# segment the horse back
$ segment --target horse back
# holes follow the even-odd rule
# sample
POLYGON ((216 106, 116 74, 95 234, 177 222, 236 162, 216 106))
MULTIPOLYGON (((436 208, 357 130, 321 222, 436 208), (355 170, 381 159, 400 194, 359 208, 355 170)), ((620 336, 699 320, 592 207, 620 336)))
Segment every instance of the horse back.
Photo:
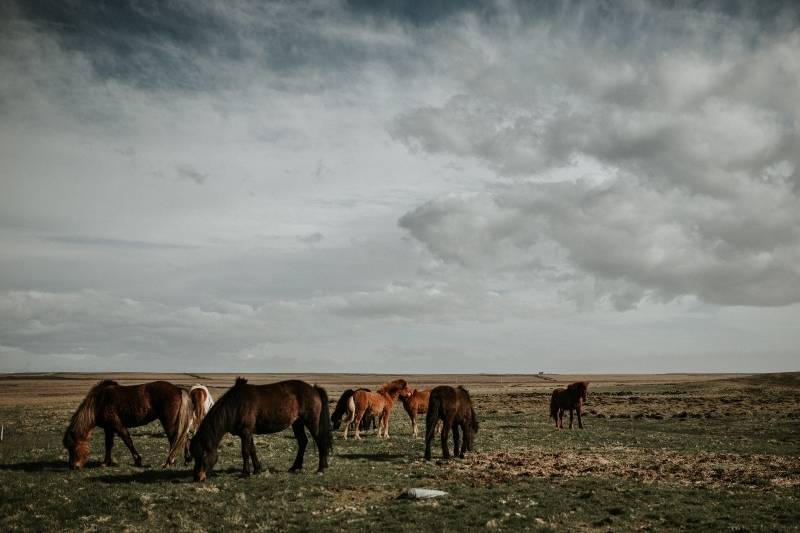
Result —
POLYGON ((289 380, 266 385, 246 385, 247 389, 245 400, 240 407, 243 425, 253 427, 257 433, 274 433, 287 428, 299 418, 309 421, 318 419, 320 410, 328 405, 322 406, 319 394, 314 387, 300 380, 289 380))
POLYGON ((386 402, 386 398, 383 394, 361 390, 354 391, 353 398, 357 411, 362 409, 371 411, 373 414, 377 414, 384 409, 386 402))
POLYGON ((104 388, 98 396, 97 407, 98 425, 117 419, 127 427, 137 427, 148 423, 159 418, 166 413, 171 411, 179 406, 181 399, 180 388, 166 381, 155 381, 155 382, 133 385, 113 385, 104 388))

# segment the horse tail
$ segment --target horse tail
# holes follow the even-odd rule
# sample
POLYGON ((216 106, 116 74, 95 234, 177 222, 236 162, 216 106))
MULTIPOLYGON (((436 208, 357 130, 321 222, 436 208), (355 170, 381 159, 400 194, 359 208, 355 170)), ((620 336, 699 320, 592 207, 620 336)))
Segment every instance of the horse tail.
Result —
POLYGON ((438 394, 431 394, 429 400, 428 409, 426 415, 426 443, 434 437, 437 421, 440 417, 441 405, 441 400, 438 394))
POLYGON ((551 393, 550 410, 550 417, 557 421, 559 407, 558 406, 557 397, 558 397, 556 389, 551 393))
POLYGON ((333 450, 332 424, 329 412, 329 402, 327 393, 324 388, 315 385, 314 387, 318 393, 321 403, 321 407, 319 419, 318 436, 317 445, 320 456, 326 455, 333 450))
POLYGON ((349 403, 355 391, 352 389, 347 389, 342 393, 332 414, 331 415, 331 419, 333 423, 333 429, 339 429, 343 416, 347 412, 349 403))
POLYGON ((193 386, 188 390, 193 404, 193 414, 190 423, 189 431, 196 431, 202 421, 214 403, 212 396, 206 386, 198 384, 193 386))
POLYGON ((176 422, 177 426, 175 439, 171 447, 167 458, 163 466, 166 467, 172 464, 178 454, 185 446, 191 424, 195 414, 194 403, 190 394, 187 390, 180 388, 180 404, 176 422))

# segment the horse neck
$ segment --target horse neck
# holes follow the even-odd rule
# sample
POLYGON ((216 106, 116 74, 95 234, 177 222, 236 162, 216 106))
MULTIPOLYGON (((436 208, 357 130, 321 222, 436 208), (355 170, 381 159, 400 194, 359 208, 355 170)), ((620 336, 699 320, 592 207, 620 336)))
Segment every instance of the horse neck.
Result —
POLYGON ((224 397, 219 400, 221 401, 215 403, 213 408, 206 414, 200 427, 197 431, 197 435, 214 448, 218 446, 224 435, 232 429, 233 421, 233 416, 230 412, 224 397))

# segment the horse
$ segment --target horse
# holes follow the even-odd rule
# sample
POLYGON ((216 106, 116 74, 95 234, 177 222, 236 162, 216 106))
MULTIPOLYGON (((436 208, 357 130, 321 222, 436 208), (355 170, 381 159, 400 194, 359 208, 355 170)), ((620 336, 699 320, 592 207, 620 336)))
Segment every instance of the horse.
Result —
POLYGON ((582 407, 586 399, 589 382, 576 382, 569 385, 565 388, 557 388, 552 392, 550 404, 550 415, 554 420, 557 429, 563 429, 563 415, 565 410, 569 410, 570 416, 569 428, 573 429, 573 410, 577 412, 578 428, 583 429, 581 414, 582 407))
POLYGON ((397 379, 384 384, 375 392, 370 392, 359 390, 353 393, 354 408, 352 412, 352 418, 347 418, 343 431, 343 439, 347 439, 348 428, 351 421, 355 423, 354 439, 360 440, 360 424, 366 413, 379 417, 378 437, 389 438, 389 420, 394 402, 400 394, 408 392, 407 380, 397 379))
POLYGON ((412 435, 415 439, 418 435, 418 430, 416 420, 416 416, 419 414, 426 414, 428 410, 429 400, 431 389, 421 391, 414 389, 409 394, 401 394, 399 398, 410 418, 412 426, 412 435))
MULTIPOLYGON (((353 389, 347 389, 341 395, 334 410, 331 415, 331 418, 334 430, 338 430, 341 425, 342 419, 346 413, 351 426, 354 419, 355 404, 352 398, 354 391, 353 389)), ((365 431, 371 428, 374 429, 376 426, 375 417, 370 415, 369 413, 365 413, 361 423, 360 430, 365 431)), ((370 389, 360 388, 355 390, 370 392, 370 389)))
POLYGON ((163 466, 174 464, 174 451, 184 445, 192 413, 192 401, 188 391, 166 381, 156 381, 137 385, 123 386, 112 380, 106 379, 97 383, 89 392, 73 415, 63 437, 63 444, 69 455, 68 465, 72 470, 84 467, 89 454, 89 438, 94 427, 102 427, 105 432, 105 465, 112 466, 116 464, 111 455, 115 433, 121 438, 129 450, 137 467, 142 465, 141 455, 136 451, 127 428, 142 426, 159 419, 170 443, 170 452, 163 466))
POLYGON ((326 390, 299 380, 290 380, 264 385, 249 385, 246 379, 239 377, 234 384, 214 405, 204 419, 190 443, 190 451, 194 461, 194 481, 203 481, 216 464, 219 444, 224 434, 229 433, 240 437, 243 463, 242 478, 250 475, 249 463, 252 459, 254 475, 260 473, 262 468, 257 456, 253 439, 253 434, 266 434, 279 432, 291 426, 298 444, 298 451, 290 472, 296 472, 302 469, 305 450, 308 442, 305 427, 309 430, 317 447, 319 459, 318 472, 323 472, 328 466, 328 456, 332 448, 331 422, 328 407, 328 398, 326 390))
POLYGON ((441 434, 441 443, 444 460, 450 458, 448 443, 449 433, 452 429, 454 444, 454 454, 460 458, 464 458, 465 452, 473 449, 474 436, 478 431, 479 426, 469 393, 462 385, 455 388, 448 386, 436 386, 430 393, 426 422, 425 460, 431 460, 431 445, 434 438, 436 425, 440 419, 443 423, 441 434), (459 430, 463 433, 463 441, 461 444, 459 430))
POLYGON ((199 384, 195 384, 190 388, 189 393, 194 405, 193 415, 191 421, 190 430, 198 428, 205 416, 214 404, 214 400, 206 386, 199 384))
MULTIPOLYGON (((188 435, 194 432, 200 425, 203 419, 214 403, 213 397, 207 387, 201 384, 195 384, 189 390, 189 394, 193 404, 192 413, 189 423, 189 427, 187 431, 187 438, 183 439, 184 457, 184 461, 187 465, 191 463, 191 455, 189 451, 189 442, 188 435)), ((178 452, 178 446, 173 446, 170 451, 170 458, 176 457, 178 452)))

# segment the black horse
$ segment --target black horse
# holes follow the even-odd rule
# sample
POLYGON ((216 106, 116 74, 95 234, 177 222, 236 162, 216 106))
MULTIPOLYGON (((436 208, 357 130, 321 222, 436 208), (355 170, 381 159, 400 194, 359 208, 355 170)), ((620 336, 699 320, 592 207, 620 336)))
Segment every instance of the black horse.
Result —
POLYGON ((291 426, 298 443, 298 451, 290 472, 296 472, 302 468, 304 455, 308 440, 305 431, 307 427, 316 444, 319 457, 318 471, 322 473, 328 466, 328 456, 332 448, 332 435, 327 393, 323 388, 297 380, 289 380, 266 385, 250 385, 245 378, 237 378, 235 384, 214 405, 204 419, 191 441, 190 450, 195 461, 194 476, 195 481, 203 481, 216 464, 218 445, 226 432, 240 437, 243 462, 242 476, 250 475, 249 461, 252 460, 254 473, 261 472, 261 465, 257 457, 252 435, 279 432, 291 426))

